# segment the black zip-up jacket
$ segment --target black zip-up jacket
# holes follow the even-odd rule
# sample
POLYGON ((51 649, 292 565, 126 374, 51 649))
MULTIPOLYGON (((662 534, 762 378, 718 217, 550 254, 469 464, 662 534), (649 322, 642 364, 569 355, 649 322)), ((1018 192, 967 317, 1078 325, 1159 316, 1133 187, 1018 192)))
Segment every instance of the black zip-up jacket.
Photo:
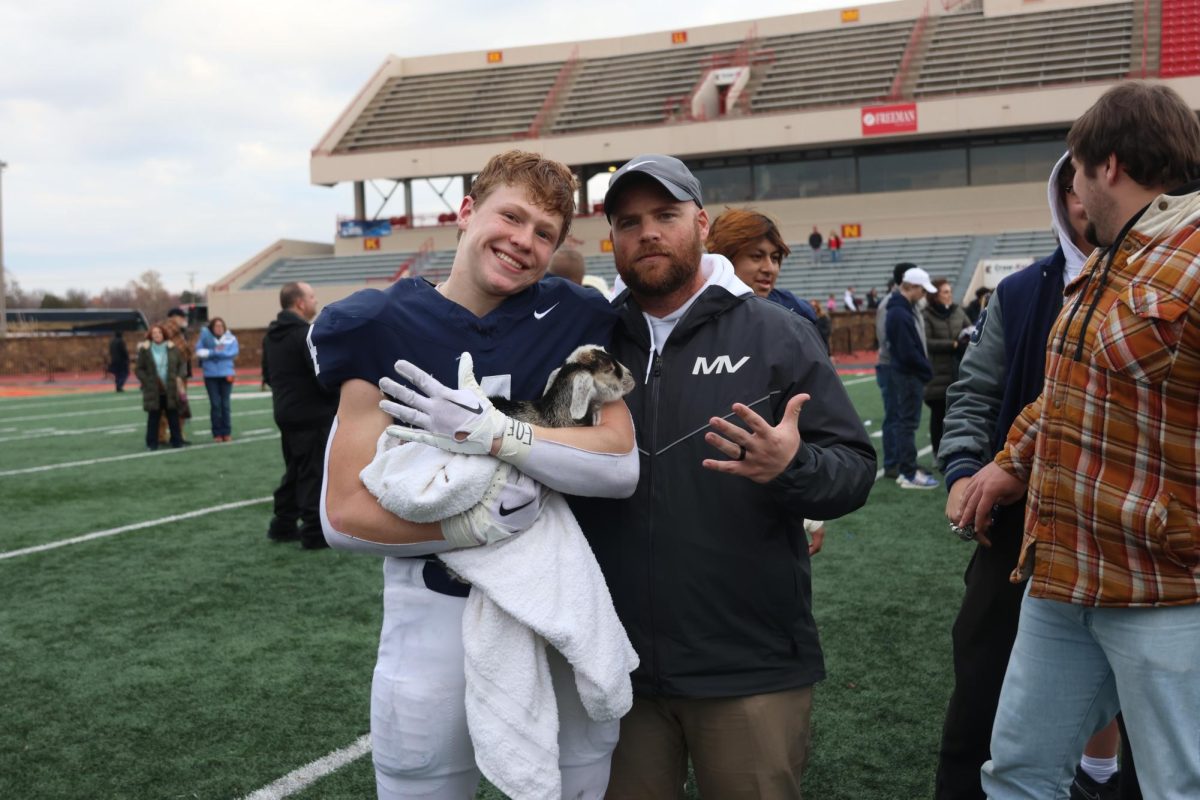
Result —
POLYGON ((811 580, 803 518, 833 519, 859 508, 867 499, 876 471, 874 450, 813 325, 773 303, 750 294, 737 296, 714 284, 700 295, 652 362, 648 326, 637 304, 625 294, 618 302, 623 314, 612 339, 612 352, 640 381, 627 399, 636 427, 641 473, 635 495, 625 500, 572 499, 572 504, 608 582, 615 605, 642 662, 632 677, 638 694, 691 697, 742 696, 808 686, 825 677, 823 659, 811 610, 811 580), (798 418, 803 443, 788 470, 767 485, 702 468, 703 458, 724 458, 703 440, 712 415, 740 421, 731 411, 732 402, 743 402, 775 426, 789 398, 802 391, 813 395, 798 418))
POLYGON ((326 427, 330 425, 337 411, 338 393, 326 391, 317 379, 307 343, 308 322, 291 310, 282 310, 270 325, 263 341, 262 366, 263 382, 271 387, 275 422, 281 430, 300 430, 326 427))

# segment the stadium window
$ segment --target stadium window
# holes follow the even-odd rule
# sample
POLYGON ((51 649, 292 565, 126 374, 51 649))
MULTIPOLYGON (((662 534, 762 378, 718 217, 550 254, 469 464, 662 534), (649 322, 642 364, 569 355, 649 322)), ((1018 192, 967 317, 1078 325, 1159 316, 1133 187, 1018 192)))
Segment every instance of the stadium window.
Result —
POLYGON ((855 193, 855 163, 852 157, 760 164, 754 167, 755 200, 771 200, 855 193))
POLYGON ((859 156, 859 186, 862 193, 911 190, 967 186, 967 151, 964 146, 944 149, 865 155, 859 156))
POLYGON ((973 145, 970 150, 970 185, 982 185, 1025 182, 1044 183, 1053 166, 1066 150, 1066 143, 1061 140, 1049 140, 986 145, 973 145))
POLYGON ((692 169, 693 174, 701 182, 704 203, 734 203, 750 201, 753 197, 752 176, 750 165, 735 165, 692 169))

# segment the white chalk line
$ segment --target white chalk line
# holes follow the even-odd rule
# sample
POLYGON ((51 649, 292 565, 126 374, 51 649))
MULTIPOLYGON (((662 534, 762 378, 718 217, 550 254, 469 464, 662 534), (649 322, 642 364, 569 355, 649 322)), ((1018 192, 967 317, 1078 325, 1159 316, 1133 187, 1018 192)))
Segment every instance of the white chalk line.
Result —
MULTIPOLYGON (((30 415, 22 417, 0 417, 0 424, 9 424, 15 422, 23 422, 62 418, 137 411, 143 413, 140 403, 131 403, 127 405, 113 408, 104 408, 89 410, 52 413, 48 414, 30 415)), ((232 395, 232 399, 238 400, 270 397, 270 392, 252 392, 232 395)), ((209 402, 207 394, 202 395, 189 393, 188 400, 190 405, 205 404, 209 402)))
POLYGON ((272 501, 274 497, 269 496, 234 502, 161 518, 95 532, 40 545, 10 551, 0 552, 0 560, 9 559, 50 550, 123 533, 157 526, 228 510, 236 509, 272 501))
POLYGON ((861 377, 850 380, 843 381, 843 386, 849 386, 869 382, 874 382, 876 379, 872 375, 867 377, 861 377))
POLYGON ((229 442, 203 444, 182 448, 165 447, 158 450, 141 452, 33 467, 0 471, 0 477, 29 474, 54 470, 134 459, 161 456, 201 450, 216 447, 228 448, 234 446, 265 441, 278 438, 278 432, 272 429, 265 428, 248 431, 244 434, 247 438, 235 439, 229 442))
POLYGON ((306 788, 317 781, 367 754, 371 751, 371 743, 369 734, 365 734, 347 747, 332 752, 291 772, 270 784, 246 796, 245 800, 281 800, 306 788))
MULTIPOLYGON (((101 427, 77 429, 45 428, 31 429, 20 434, 0 439, 0 443, 18 441, 25 441, 34 439, 67 436, 91 434, 103 434, 144 429, 145 422, 138 423, 125 423, 101 427)), ((238 412, 234 420, 250 416, 269 414, 273 413, 271 408, 238 412)))

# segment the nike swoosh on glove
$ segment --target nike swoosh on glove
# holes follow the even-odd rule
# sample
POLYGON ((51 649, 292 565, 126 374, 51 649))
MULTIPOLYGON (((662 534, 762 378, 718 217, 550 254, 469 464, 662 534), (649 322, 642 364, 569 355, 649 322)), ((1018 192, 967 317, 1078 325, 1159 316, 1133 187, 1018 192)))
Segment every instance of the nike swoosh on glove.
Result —
POLYGON ((440 523, 444 539, 456 549, 491 544, 502 541, 527 530, 537 520, 549 492, 541 484, 507 464, 502 464, 481 500, 469 510, 448 518, 440 523))
POLYGON ((396 373, 418 390, 414 391, 389 378, 380 378, 379 388, 389 399, 380 400, 379 406, 384 412, 412 427, 389 426, 386 433, 402 440, 422 443, 450 452, 469 454, 490 454, 493 439, 501 439, 500 448, 495 455, 502 460, 519 465, 527 456, 533 440, 532 427, 498 412, 476 381, 471 354, 464 352, 459 360, 458 389, 450 389, 405 359, 394 363, 396 373))

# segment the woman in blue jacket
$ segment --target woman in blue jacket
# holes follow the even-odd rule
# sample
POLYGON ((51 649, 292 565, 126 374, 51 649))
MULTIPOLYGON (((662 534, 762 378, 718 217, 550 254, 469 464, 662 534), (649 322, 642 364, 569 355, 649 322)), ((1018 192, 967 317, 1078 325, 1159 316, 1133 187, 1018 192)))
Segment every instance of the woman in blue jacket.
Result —
POLYGON ((234 362, 239 350, 237 339, 228 329, 223 319, 216 317, 201 331, 195 351, 203 370, 204 380, 210 403, 211 428, 214 440, 226 442, 231 441, 231 392, 235 377, 234 362))

